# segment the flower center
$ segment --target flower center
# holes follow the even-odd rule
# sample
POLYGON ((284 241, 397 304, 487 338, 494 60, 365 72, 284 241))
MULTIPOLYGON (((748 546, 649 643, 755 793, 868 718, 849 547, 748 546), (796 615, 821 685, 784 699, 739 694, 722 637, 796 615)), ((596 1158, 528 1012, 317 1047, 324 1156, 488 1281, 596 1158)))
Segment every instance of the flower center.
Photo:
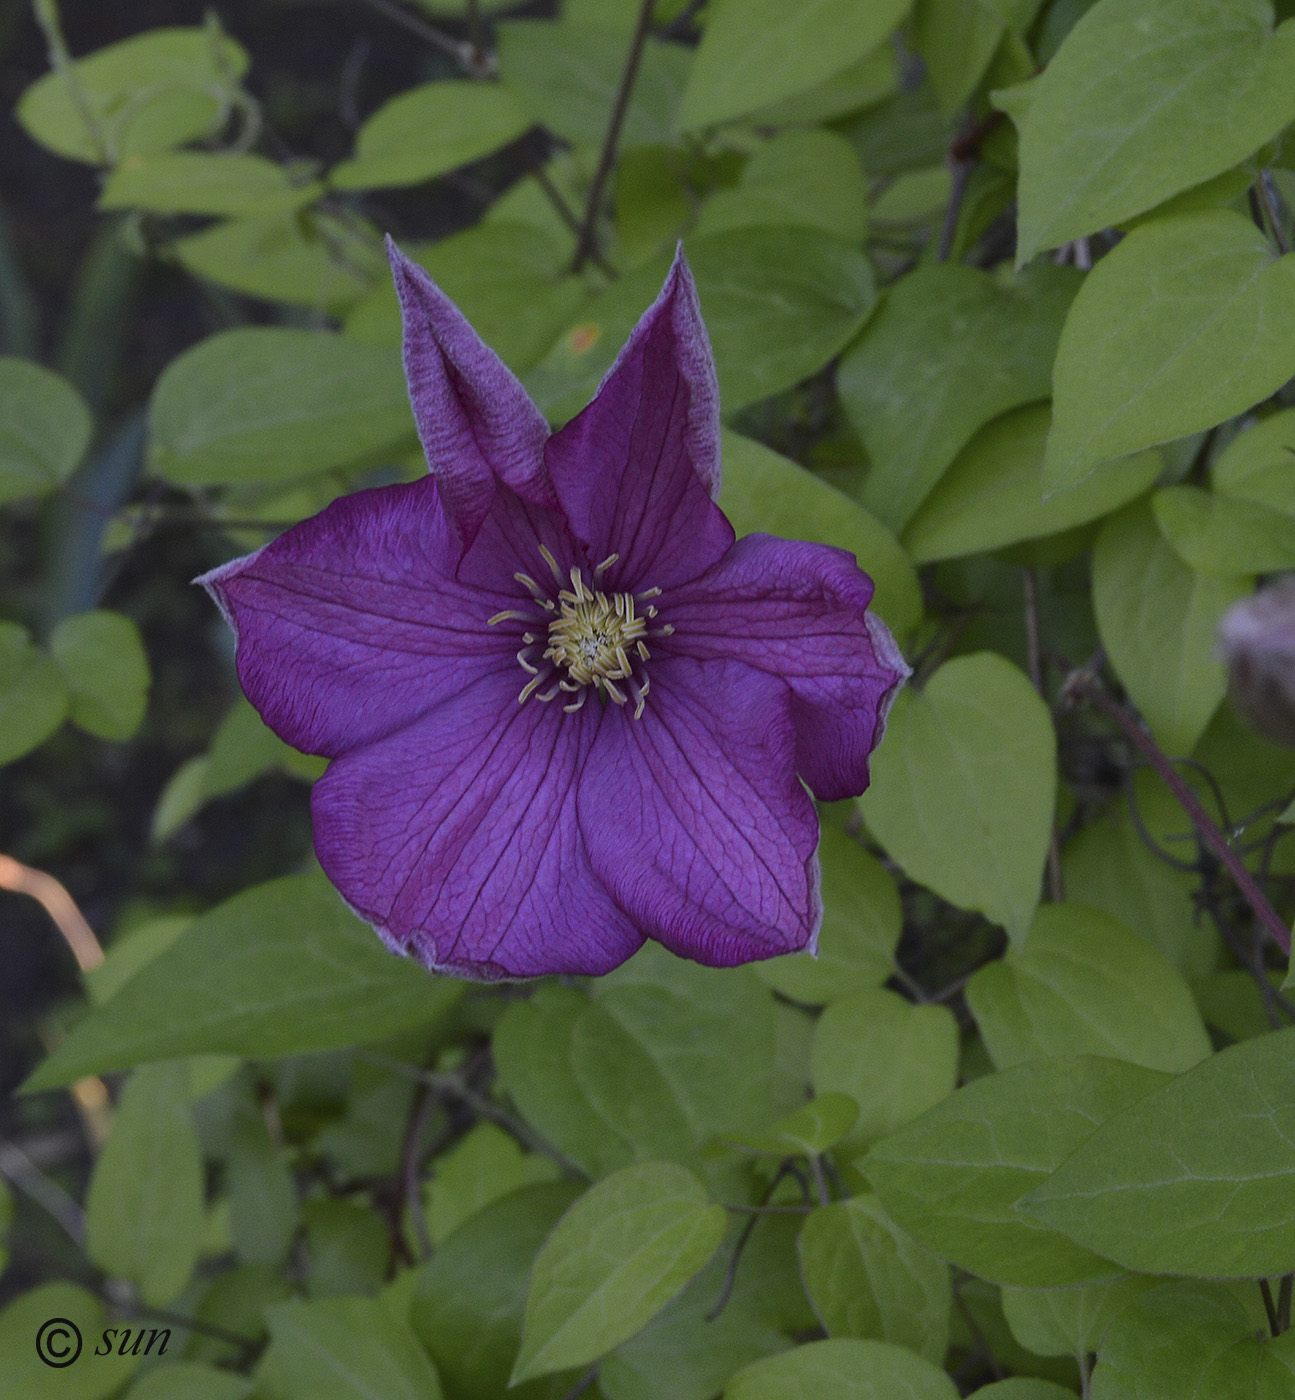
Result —
MULTIPOLYGON (((555 600, 529 574, 517 573, 515 577, 530 593, 530 606, 543 610, 542 618, 529 612, 510 609, 489 619, 489 626, 514 618, 535 630, 523 631, 517 662, 531 677, 518 695, 523 704, 533 693, 541 703, 553 700, 562 691, 576 698, 563 707, 566 712, 580 710, 592 685, 600 694, 621 706, 633 701, 635 719, 642 717, 650 687, 644 664, 651 659, 646 639, 653 635, 666 636, 675 630, 668 624, 651 628, 658 609, 650 601, 660 595, 659 587, 636 594, 603 591, 586 585, 580 568, 571 567, 568 587, 561 586, 555 600), (548 643, 538 659, 534 653, 544 640, 548 643)), ((550 551, 541 546, 540 552, 558 584, 566 584, 550 551)), ((619 555, 612 555, 593 570, 595 585, 619 555)))
POLYGON ((577 570, 573 570, 573 590, 564 590, 559 594, 560 614, 548 624, 548 647, 543 656, 566 670, 571 680, 582 686, 597 681, 629 679, 633 673, 629 650, 635 650, 642 661, 649 660, 649 652, 643 639, 647 634, 647 620, 635 614, 635 598, 627 593, 606 594, 585 588, 577 570))

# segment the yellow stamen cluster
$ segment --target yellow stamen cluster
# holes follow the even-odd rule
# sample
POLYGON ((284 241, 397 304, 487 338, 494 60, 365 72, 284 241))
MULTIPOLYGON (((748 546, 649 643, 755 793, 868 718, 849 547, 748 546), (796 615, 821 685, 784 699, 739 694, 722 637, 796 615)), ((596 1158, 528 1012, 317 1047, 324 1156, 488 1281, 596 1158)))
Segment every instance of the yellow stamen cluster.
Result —
POLYGON ((560 613, 548 625, 548 645, 544 656, 566 671, 570 679, 580 686, 600 680, 607 684, 629 679, 633 673, 629 650, 634 649, 644 662, 650 657, 644 639, 647 633, 647 619, 636 615, 634 597, 625 593, 606 594, 586 588, 578 569, 572 569, 572 589, 559 592, 560 613))
MULTIPOLYGON (((563 709, 571 713, 583 707, 590 684, 619 706, 633 701, 636 720, 643 713, 650 684, 641 667, 651 656, 645 640, 658 609, 649 601, 661 593, 656 587, 637 595, 621 592, 605 593, 586 584, 579 568, 570 568, 570 586, 559 589, 556 604, 529 575, 519 573, 514 576, 530 592, 533 604, 543 609, 547 644, 536 666, 532 650, 542 640, 533 631, 524 631, 517 661, 531 677, 517 696, 520 704, 551 682, 536 698, 547 703, 563 691, 577 698, 563 709)), ((511 619, 532 622, 530 614, 510 609, 489 619, 490 626, 511 619)), ((566 583, 549 551, 540 545, 540 552, 559 584, 566 583)), ((614 554, 594 568, 594 583, 620 557, 614 554)), ((667 624, 656 629, 660 635, 669 635, 674 629, 667 624)))

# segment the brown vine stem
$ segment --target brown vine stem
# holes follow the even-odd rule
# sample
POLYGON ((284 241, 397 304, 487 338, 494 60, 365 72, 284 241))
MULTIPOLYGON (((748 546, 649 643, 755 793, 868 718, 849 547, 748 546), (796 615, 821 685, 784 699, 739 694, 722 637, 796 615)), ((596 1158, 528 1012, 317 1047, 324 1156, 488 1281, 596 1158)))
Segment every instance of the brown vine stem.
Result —
POLYGON ((65 886, 52 875, 22 864, 8 855, 0 854, 0 889, 28 895, 41 904, 67 943, 83 973, 91 970, 104 962, 104 952, 92 929, 65 886))
MULTIPOLYGON (((541 163, 533 168, 532 173, 542 191, 553 206, 559 217, 578 241, 581 235, 582 225, 580 218, 574 213, 559 189, 541 163)), ((618 274, 597 249, 592 248, 589 255, 591 261, 611 280, 616 280, 618 274)))
MULTIPOLYGON (((93 930, 66 887, 52 875, 24 864, 0 852, 0 889, 27 895, 41 904, 72 952, 82 974, 88 973, 104 962, 105 954, 93 930)), ((70 1085, 70 1091, 90 1142, 97 1148, 106 1140, 111 1117, 109 1095, 103 1080, 97 1076, 86 1076, 70 1085)))
POLYGON ((1063 698, 1083 697, 1114 721, 1124 734, 1140 751, 1159 775, 1191 820, 1197 831, 1227 870, 1259 921, 1287 957, 1291 951, 1291 933, 1226 837, 1150 735, 1126 709, 1105 692, 1087 667, 1071 674, 1063 689, 1063 698))
POLYGON ((643 0, 618 91, 609 120, 596 171, 591 183, 571 269, 573 273, 579 273, 596 248, 596 226, 604 189, 614 165, 620 135, 651 24, 655 0, 643 0))

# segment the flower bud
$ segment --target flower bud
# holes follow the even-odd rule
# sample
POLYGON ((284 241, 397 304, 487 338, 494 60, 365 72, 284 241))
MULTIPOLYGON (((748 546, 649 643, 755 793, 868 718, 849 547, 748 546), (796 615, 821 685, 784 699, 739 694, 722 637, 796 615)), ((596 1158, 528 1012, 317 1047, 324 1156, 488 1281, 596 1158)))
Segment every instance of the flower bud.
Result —
POLYGON ((1228 671, 1230 697, 1238 712, 1265 736, 1278 743, 1295 747, 1295 574, 1290 574, 1233 606, 1221 620, 1218 633, 1219 647, 1228 671))

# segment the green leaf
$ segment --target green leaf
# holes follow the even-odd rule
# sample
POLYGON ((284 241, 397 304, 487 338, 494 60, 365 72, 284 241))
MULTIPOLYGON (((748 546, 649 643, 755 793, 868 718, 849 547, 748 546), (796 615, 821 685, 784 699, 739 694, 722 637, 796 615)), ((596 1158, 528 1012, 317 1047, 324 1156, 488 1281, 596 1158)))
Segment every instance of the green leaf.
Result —
POLYGON ((208 800, 233 792, 269 770, 276 770, 312 782, 324 772, 326 759, 301 753, 280 740, 262 721, 253 707, 240 696, 219 724, 207 754, 190 759, 173 772, 155 807, 151 833, 154 841, 166 840, 198 811, 208 800))
MULTIPOLYGON (((598 149, 602 145, 621 83, 631 36, 604 25, 551 19, 525 20, 501 22, 496 30, 503 85, 514 93, 529 117, 575 148, 598 149)), ((675 115, 692 54, 686 47, 649 38, 644 48, 622 128, 619 148, 628 149, 647 144, 670 144, 674 139, 675 115)))
POLYGON ((229 102, 248 66, 247 53, 214 24, 201 27, 152 29, 102 49, 73 63, 66 72, 52 71, 24 90, 15 114, 29 136, 62 156, 97 164, 114 164, 134 155, 149 156, 215 132, 227 119, 229 102))
POLYGON ((1039 898, 1043 865, 1051 830, 1055 784, 1055 737, 1048 709, 1023 674, 997 654, 981 653, 945 662, 922 690, 901 690, 889 719, 887 738, 873 758, 871 786, 859 804, 870 831, 909 876, 951 902, 980 912, 1004 926, 1015 941, 1024 938, 1039 898))
POLYGON ((812 1077, 816 1093, 846 1093, 859 1107, 859 1117, 839 1150, 844 1153, 861 1151, 947 1097, 957 1083, 958 1031, 956 1020, 946 1006, 917 1006, 890 990, 873 988, 833 1002, 817 1021, 811 1056, 812 1077))
POLYGON ((1099 518, 1145 492, 1163 469, 1159 453, 1150 452, 1100 465, 1080 484, 1045 495, 1042 470, 1051 414, 1048 404, 1035 404, 1007 413, 989 422, 966 444, 920 506, 904 531, 903 542, 915 562, 921 563, 994 550, 1006 545, 1052 535, 1099 518))
POLYGON ((967 1001, 995 1066, 1001 1070, 1030 1059, 1054 1055, 1096 1054, 1174 1073, 1184 1071, 1210 1054, 1210 1041, 1186 982, 1151 943, 1111 916, 1079 904, 1041 905, 1024 946, 1009 950, 1005 958, 985 965, 972 977, 966 988, 967 1001))
POLYGON ((56 664, 33 644, 26 629, 18 624, 0 621, 0 764, 11 762, 40 744, 60 726, 66 715, 69 701, 65 683, 56 664))
POLYGON ((428 1230, 433 1245, 438 1246, 466 1220, 496 1200, 524 1186, 555 1178, 558 1169, 551 1159, 532 1153, 524 1153, 514 1138, 490 1122, 479 1122, 448 1152, 436 1158, 435 1175, 426 1189, 428 1230))
POLYGON ((819 854, 822 871, 823 918, 816 956, 806 953, 780 957, 752 965, 757 977, 782 995, 807 1004, 826 1004, 886 982, 894 972, 894 953, 901 932, 902 912, 894 881, 878 860, 842 831, 825 826, 820 839, 819 854))
POLYGON ((178 915, 149 919, 116 933, 107 950, 104 962, 84 972, 84 980, 92 1005, 102 1005, 147 963, 171 946, 192 920, 192 916, 178 915))
POLYGON ((949 117, 940 111, 931 84, 923 83, 914 89, 899 91, 873 109, 855 117, 843 128, 843 132, 858 148, 864 169, 870 177, 897 176, 905 172, 934 167, 943 161, 954 133, 949 117))
POLYGON ((410 1400, 440 1400, 441 1390, 434 1368, 409 1328, 377 1299, 348 1297, 305 1302, 295 1299, 270 1305, 264 1312, 271 1332, 271 1344, 257 1369, 258 1391, 281 1400, 410 1400))
MULTIPOLYGON (((569 275, 570 250, 535 227, 516 222, 487 222, 412 251, 483 338, 515 372, 524 372, 543 355, 586 297, 583 282, 569 275)), ((401 346, 401 317, 392 281, 384 277, 346 316, 346 335, 372 344, 401 346)))
POLYGON ((1185 756, 1191 752, 1225 693, 1226 681, 1215 643, 1218 624, 1227 608, 1252 591, 1249 578, 1218 578, 1197 573, 1185 565, 1158 530, 1150 507, 1144 502, 1128 507, 1104 523, 1093 554, 1093 602, 1099 634, 1117 675, 1167 751, 1185 756))
POLYGON ((635 1333, 706 1264, 727 1232, 723 1207, 707 1204, 704 1187, 684 1168, 672 1163, 643 1163, 625 1168, 595 1185, 568 1210, 536 1256, 528 1292, 522 1344, 511 1378, 514 1382, 589 1363, 635 1333))
POLYGON ((374 1295, 390 1272, 392 1251, 389 1219, 375 1207, 354 1201, 325 1198, 307 1201, 302 1208, 306 1250, 311 1265, 305 1281, 307 1294, 314 1299, 353 1294, 374 1295))
POLYGON ((320 182, 295 178, 292 171, 259 155, 184 151, 148 157, 132 156, 108 176, 98 200, 100 210, 142 209, 165 214, 195 214, 250 217, 291 213, 318 198, 325 189, 320 182))
POLYGON ((1218 964, 1218 933, 1200 918, 1190 895, 1191 881, 1172 869, 1148 848, 1132 821, 1123 798, 1066 843, 1063 856, 1064 885, 1069 899, 1093 906, 1126 923, 1156 947, 1189 983, 1211 974, 1218 964))
POLYGON ((387 102, 361 126, 356 139, 356 156, 335 166, 328 179, 339 189, 364 189, 419 184, 484 157, 519 137, 532 122, 506 86, 464 80, 429 82, 405 91, 387 102))
POLYGON ((1256 1277, 1283 1273, 1295 1255, 1295 1157, 1289 1148, 1295 1122, 1295 1028, 1248 1040, 1218 1053, 1109 1121, 1020 1206, 1028 1216, 1137 1271, 1206 1277, 1256 1277))
POLYGON ((241 1375, 196 1362, 183 1361, 178 1363, 156 1366, 147 1371, 126 1393, 125 1400, 243 1400, 252 1392, 252 1382, 241 1375))
POLYGON ((647 261, 665 255, 676 243, 682 230, 693 221, 695 195, 685 183, 695 163, 690 156, 669 145, 644 145, 625 152, 617 162, 613 200, 616 258, 627 268, 634 268, 647 261))
POLYGON ((891 1217, 921 1245, 988 1280, 1023 1287, 1067 1287, 1118 1276, 1120 1268, 1016 1210, 1017 1202, 1061 1165, 1105 1121, 1165 1083, 1166 1075, 1118 1061, 1081 1056, 1028 1062, 1013 1069, 976 1079, 872 1149, 860 1165, 891 1217))
POLYGON ((783 131, 755 150, 744 169, 738 187, 718 190, 703 206, 695 230, 701 236, 736 228, 764 225, 805 225, 857 245, 864 237, 867 219, 867 198, 862 167, 854 147, 840 134, 818 128, 783 131))
POLYGON ((1264 0, 1181 0, 1169 5, 1139 0, 1102 0, 1077 24, 1043 73, 1026 87, 999 96, 1020 129, 1020 205, 1017 263, 1024 264, 1037 252, 1121 222, 1238 164, 1295 118, 1295 26, 1284 25, 1274 35, 1270 7, 1264 0))
POLYGON ((828 1336, 878 1339, 909 1348, 940 1366, 948 1346, 952 1293, 948 1266, 918 1246, 891 1220, 876 1197, 867 1193, 814 1211, 805 1221, 798 1245, 804 1284, 828 1336))
POLYGON ((1075 1392, 1054 1382, 1042 1379, 1019 1377, 992 1383, 973 1392, 969 1400, 1074 1400, 1075 1392))
MULTIPOLYGON (((934 220, 949 206, 952 187, 950 170, 945 163, 923 169, 903 172, 882 188, 871 203, 871 217, 877 226, 901 226, 898 230, 891 228, 890 232, 902 232, 905 226, 915 229, 934 220)), ((932 264, 956 268, 959 264, 932 264)))
POLYGON ((1036 1355, 1086 1357, 1100 1350, 1107 1330, 1123 1310, 1143 1294, 1161 1285, 1155 1277, 1129 1276, 1110 1283, 1075 1289, 1026 1289, 1004 1288, 1002 1294, 1004 1314, 1017 1341, 1036 1355))
POLYGON ((717 970, 680 960, 650 940, 632 960, 594 984, 595 1001, 582 1012, 572 1029, 569 1061, 584 1098, 640 1159, 655 1156, 687 1157, 717 1135, 764 1128, 773 1113, 772 1086, 775 1031, 773 995, 746 969, 717 970), (635 1094, 626 1096, 625 1084, 634 1083, 635 1094))
POLYGON ((910 1350, 886 1342, 849 1339, 832 1339, 810 1343, 756 1362, 739 1372, 724 1391, 724 1400, 900 1400, 956 1400, 958 1392, 948 1375, 910 1350))
POLYGON ((208 753, 188 760, 172 773, 154 811, 151 833, 153 841, 164 841, 189 820, 207 801, 234 791, 273 769, 306 781, 315 781, 327 767, 325 759, 299 752, 282 741, 264 724, 256 710, 240 695, 217 728, 208 753))
POLYGON ((847 343, 871 313, 876 293, 872 268, 860 253, 837 240, 807 229, 781 228, 748 229, 692 242, 688 250, 716 357, 722 404, 730 415, 746 404, 786 389, 818 370, 847 343))
POLYGON ((391 349, 362 345, 339 335, 290 329, 246 328, 217 333, 171 361, 157 383, 150 407, 151 469, 169 480, 186 485, 238 482, 275 483, 408 447, 415 435, 398 354, 391 349))
MULTIPOLYGON (((420 1270, 411 1307, 411 1320, 414 1330, 435 1361, 451 1397, 502 1396, 505 1392, 521 1336, 529 1273, 534 1256, 559 1219, 580 1193, 572 1181, 524 1187, 485 1207, 451 1235, 420 1270)), ((515 1392, 519 1397, 534 1394, 535 1387, 525 1386, 515 1392)))
POLYGON ((795 1334, 818 1327, 805 1295, 796 1258, 796 1237, 801 1222, 797 1216, 764 1216, 749 1234, 726 1303, 718 1315, 712 1317, 716 1302, 728 1284, 727 1273, 741 1223, 733 1219, 729 1240, 702 1271, 645 1328, 599 1363, 599 1390, 610 1400, 706 1400, 713 1400, 733 1373, 758 1358, 786 1350, 795 1334))
POLYGON ((74 723, 97 737, 119 741, 131 738, 144 718, 151 673, 136 623, 122 614, 105 610, 96 610, 65 619, 56 628, 51 638, 51 651, 67 685, 70 697, 69 717, 74 723))
POLYGON ((754 109, 747 118, 754 126, 779 126, 829 121, 877 104, 894 95, 899 83, 897 56, 892 46, 883 44, 818 85, 754 109))
POLYGON ((1282 513, 1255 502, 1217 494, 1193 486, 1181 485, 1162 488, 1152 496, 1152 507, 1159 530, 1185 564, 1199 573, 1227 577, 1253 573, 1277 572, 1295 567, 1295 515, 1282 513))
POLYGON ((574 1029, 589 1006, 589 998, 572 988, 542 983, 530 999, 513 1003, 500 1020, 492 1041, 492 1051, 502 1083, 525 1118, 593 1179, 627 1164, 634 1157, 630 1145, 603 1117, 576 1076, 572 1056, 574 1029))
POLYGON ((914 17, 914 38, 944 112, 954 113, 979 85, 1009 29, 1019 36, 1028 29, 1040 7, 1040 0, 918 0, 914 17))
MULTIPOLYGON (((802 228, 744 228, 726 234, 688 240, 687 252, 716 359, 722 407, 727 416, 757 400, 789 388, 821 368, 860 328, 872 307, 876 291, 872 269, 860 252, 825 234, 802 228)), ((583 307, 581 319, 525 378, 534 398, 553 421, 564 421, 585 406, 642 312, 657 295, 669 264, 664 260, 647 264, 583 307)))
POLYGON ((1287 514, 1295 514, 1295 408, 1273 414, 1236 436, 1213 463, 1211 471, 1212 484, 1216 492, 1259 504, 1287 514))
POLYGON ((845 409, 868 449, 870 468, 861 492, 861 502, 893 529, 901 530, 975 431, 1006 410, 1050 396, 1052 363, 1067 311, 1080 280, 1075 272, 1045 264, 1009 281, 959 264, 924 264, 894 284, 863 334, 842 359, 837 381, 845 409))
POLYGON ((294 1179, 283 1152, 272 1142, 261 1107, 249 1092, 239 1097, 231 1126, 231 1143, 225 1166, 224 1186, 230 1209, 230 1231, 234 1247, 243 1263, 282 1267, 299 1226, 299 1209, 294 1179))
POLYGON ((915 570, 889 530, 853 500, 790 460, 753 440, 725 430, 723 437, 723 468, 720 504, 740 535, 762 531, 790 539, 803 539, 847 549, 877 586, 872 606, 897 636, 904 637, 921 617, 922 603, 915 570))
POLYGON ((145 1303, 156 1307, 171 1302, 188 1282, 199 1255, 205 1223, 203 1163, 189 1103, 189 1065, 180 1061, 140 1067, 132 1074, 122 1094, 106 1146, 96 1162, 89 1189, 86 1220, 86 1247, 89 1257, 108 1274, 125 1278, 137 1288, 145 1303))
POLYGON ((293 216, 274 215, 233 219, 176 240, 170 250, 191 273, 249 295, 340 316, 387 273, 376 237, 333 215, 308 212, 293 216))
POLYGON ((876 0, 864 8, 849 0, 817 0, 814 4, 789 6, 778 0, 717 0, 710 9, 704 34, 691 70, 679 112, 679 127, 689 132, 736 118, 824 83, 877 48, 903 18, 912 0, 876 0))
POLYGON ((1049 491, 1080 482, 1098 463, 1212 427, 1274 393, 1295 371, 1295 257, 1278 258, 1254 224, 1234 213, 1219 210, 1153 221, 1129 234, 1086 278, 1064 327, 1053 370, 1054 416, 1044 472, 1049 491))
POLYGON ((847 1094, 830 1092, 815 1097, 761 1132, 732 1134, 723 1139, 726 1143, 758 1152, 781 1156, 796 1155, 819 1155, 839 1142, 846 1136, 858 1117, 858 1107, 854 1099, 847 1094))
POLYGON ((31 1089, 54 1087, 83 1075, 179 1055, 221 1052, 263 1057, 351 1045, 434 1023, 461 995, 462 983, 435 977, 413 963, 388 954, 371 930, 351 914, 321 875, 289 877, 254 886, 195 920, 172 946, 143 968, 104 1006, 82 1021, 28 1082, 31 1089))
POLYGON ((89 443, 93 427, 91 414, 77 390, 63 378, 40 365, 17 357, 1 356, 0 361, 0 504, 27 496, 45 494, 68 480, 81 462, 89 443))
POLYGON ((66 1282, 47 1283, 19 1294, 0 1313, 0 1354, 6 1362, 0 1370, 0 1400, 104 1400, 118 1393, 141 1363, 142 1356, 120 1358, 115 1350, 104 1356, 95 1356, 107 1319, 101 1301, 85 1289, 66 1282), (81 1351, 76 1360, 52 1367, 39 1357, 35 1342, 46 1322, 57 1323, 43 1335, 46 1355, 58 1360, 73 1356, 77 1338, 58 1321, 71 1323, 81 1335, 81 1351))
MULTIPOLYGON (((1226 971, 1214 973, 1196 984, 1193 989, 1203 1018, 1210 1027, 1221 1031, 1228 1041, 1239 1041, 1267 1033, 1272 1027, 1268 1017, 1268 1007, 1253 974, 1247 969, 1233 968, 1226 971)), ((1281 988, 1282 974, 1275 969, 1270 969, 1267 974, 1268 983, 1276 989, 1281 988)))
POLYGON ((1113 1323, 1092 1378, 1094 1400, 1122 1400, 1126 1395, 1141 1400, 1276 1400, 1295 1391, 1295 1334, 1287 1332, 1271 1343, 1260 1338, 1241 1304, 1219 1285, 1180 1282, 1165 1284, 1139 1298, 1113 1323))

